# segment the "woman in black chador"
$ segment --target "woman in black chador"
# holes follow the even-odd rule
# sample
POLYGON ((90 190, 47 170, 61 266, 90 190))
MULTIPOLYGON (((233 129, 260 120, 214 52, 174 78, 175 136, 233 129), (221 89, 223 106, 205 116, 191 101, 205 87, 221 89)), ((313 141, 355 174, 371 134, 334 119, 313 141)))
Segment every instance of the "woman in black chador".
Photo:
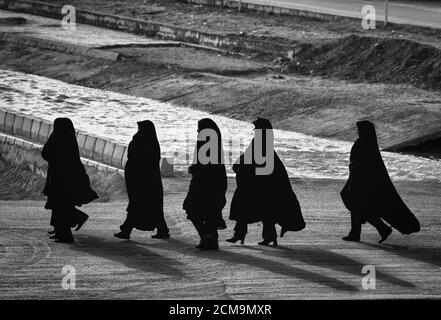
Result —
POLYGON ((138 131, 134 136, 128 147, 128 158, 125 167, 125 178, 126 186, 129 202, 127 209, 127 216, 125 221, 120 227, 121 231, 113 236, 123 239, 129 239, 133 228, 145 231, 152 231, 157 228, 157 234, 152 236, 152 238, 159 239, 166 239, 170 237, 168 228, 164 218, 163 203, 163 188, 160 169, 160 160, 161 156, 160 147, 153 122, 147 120, 138 122, 138 131))
POLYGON ((208 118, 204 118, 198 122, 198 140, 196 145, 193 163, 189 168, 189 172, 192 176, 187 196, 183 204, 183 208, 187 214, 187 218, 192 221, 201 239, 200 243, 196 248, 208 250, 214 250, 218 249, 218 230, 226 229, 226 224, 222 217, 222 211, 226 203, 225 195, 227 187, 227 181, 221 133, 218 127, 214 121, 208 118))
POLYGON ((57 242, 70 243, 74 241, 71 231, 71 227, 76 227, 78 231, 88 218, 86 214, 74 207, 89 203, 98 198, 97 193, 90 188, 90 180, 80 159, 77 141, 73 124, 71 120, 67 118, 57 118, 54 122, 54 129, 48 140, 44 146, 42 152, 42 156, 48 163, 48 168, 46 185, 43 193, 49 198, 44 208, 53 210, 50 224, 54 227, 54 231, 50 231, 49 234, 54 234, 51 238, 57 242))
POLYGON ((234 243, 240 240, 243 245, 248 223, 263 222, 262 240, 258 245, 268 245, 272 242, 275 247, 277 243, 277 235, 275 226, 276 222, 282 227, 281 236, 288 231, 299 231, 305 228, 305 224, 299 203, 290 183, 286 169, 273 148, 273 136, 271 123, 266 119, 259 118, 253 122, 256 130, 261 130, 263 139, 256 139, 256 135, 242 156, 236 162, 233 166, 233 170, 236 174, 237 187, 233 196, 230 212, 230 219, 236 221, 234 236, 226 241, 234 243), (257 173, 257 169, 268 165, 271 160, 273 164, 272 171, 265 173, 257 173), (262 160, 255 161, 259 154, 265 155, 266 162, 262 165, 262 160), (269 153, 265 153, 267 143, 269 143, 269 153), (259 149, 257 143, 261 144, 259 149))
POLYGON ((381 237, 379 243, 384 242, 393 230, 382 221, 384 220, 403 234, 408 234, 420 231, 420 225, 417 219, 407 207, 400 197, 392 183, 381 156, 379 149, 374 124, 368 121, 361 121, 356 123, 357 125, 359 138, 355 141, 350 153, 349 176, 348 180, 341 192, 341 196, 344 203, 347 208, 351 213, 351 230, 348 235, 342 239, 348 241, 360 241, 361 225, 367 221, 377 229, 381 237))

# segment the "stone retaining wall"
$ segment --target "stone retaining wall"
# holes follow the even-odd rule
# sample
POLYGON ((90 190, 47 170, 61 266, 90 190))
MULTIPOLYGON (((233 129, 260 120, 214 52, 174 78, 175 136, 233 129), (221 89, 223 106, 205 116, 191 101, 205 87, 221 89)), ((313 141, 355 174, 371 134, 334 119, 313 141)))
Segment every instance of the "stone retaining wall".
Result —
POLYGON ((8 135, 0 133, 0 157, 9 163, 13 164, 31 171, 41 176, 46 176, 47 170, 47 163, 41 156, 41 150, 42 146, 25 140, 8 135))
MULTIPOLYGON (((0 133, 5 133, 2 144, 11 145, 16 145, 30 151, 40 148, 46 142, 53 130, 53 124, 48 121, 15 112, 8 111, 0 109, 0 133)), ((94 166, 107 170, 123 170, 127 159, 127 146, 104 138, 77 131, 77 138, 80 155, 87 162, 92 160, 94 166)), ((161 158, 161 174, 164 176, 173 176, 173 158, 161 158)))
MULTIPOLYGON (((46 178, 48 164, 41 156, 42 145, 37 143, 32 142, 10 135, 0 133, 0 157, 7 162, 23 168, 46 178)), ((84 165, 88 168, 96 168, 99 172, 114 173, 118 173, 123 179, 124 175, 124 170, 87 159, 82 157, 81 160, 84 165)))
MULTIPOLYGON (((32 172, 44 178, 47 176, 48 163, 41 157, 42 145, 9 135, 0 133, 0 158, 3 163, 11 164, 15 167, 32 172)), ((112 200, 121 201, 126 201, 127 197, 125 185, 124 172, 123 170, 86 159, 81 157, 81 160, 88 176, 89 176, 92 188, 99 194, 99 201, 105 201, 112 200)), ((43 189, 36 189, 29 185, 23 185, 22 191, 25 192, 31 187, 33 193, 41 193, 43 189)), ((21 174, 18 170, 15 174, 21 174)), ((14 177, 19 180, 21 177, 14 177)), ((43 187, 40 184, 39 188, 43 187)))
POLYGON ((81 55, 95 58, 108 60, 113 61, 117 61, 119 57, 119 53, 113 51, 109 51, 85 47, 83 46, 44 39, 7 32, 0 32, 0 40, 12 43, 16 43, 21 45, 35 47, 67 53, 77 55, 81 55))
MULTIPOLYGON (((289 40, 267 41, 262 40, 258 37, 233 35, 226 35, 200 31, 196 29, 184 28, 172 25, 109 14, 77 9, 76 14, 77 22, 105 28, 117 30, 150 37, 158 37, 164 39, 196 44, 223 49, 244 49, 268 53, 286 55, 291 51, 294 44, 290 43, 289 40)), ((0 0, 0 9, 26 13, 58 19, 63 17, 61 12, 62 6, 45 2, 26 0, 0 0)))

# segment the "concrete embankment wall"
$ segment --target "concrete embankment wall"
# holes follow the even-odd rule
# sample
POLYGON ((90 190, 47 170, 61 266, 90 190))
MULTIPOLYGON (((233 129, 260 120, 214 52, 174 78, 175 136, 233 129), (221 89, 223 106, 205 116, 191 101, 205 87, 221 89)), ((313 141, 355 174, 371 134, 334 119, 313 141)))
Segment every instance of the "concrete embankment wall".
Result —
MULTIPOLYGON (((41 151, 42 145, 9 135, 0 133, 0 160, 2 163, 10 166, 8 174, 1 177, 5 181, 1 181, 2 193, 2 199, 45 199, 42 193, 45 183, 44 178, 47 174, 47 163, 41 156, 41 151), (29 172, 35 175, 34 178, 30 178, 29 172), (8 183, 14 184, 14 186, 8 187, 8 183), (20 184, 20 188, 17 189, 16 183, 20 184)), ((90 180, 92 188, 99 194, 99 201, 118 200, 126 200, 126 196, 125 181, 123 175, 123 171, 114 167, 108 166, 83 158, 81 158, 90 180)), ((6 169, 2 167, 2 172, 6 169)))
POLYGON ((5 32, 0 32, 0 40, 21 45, 62 52, 77 55, 81 55, 95 58, 108 60, 113 61, 117 61, 119 57, 119 53, 112 51, 101 50, 68 43, 64 43, 62 42, 28 36, 15 33, 5 32))
MULTIPOLYGON (((10 111, 0 110, 0 145, 1 157, 7 161, 14 164, 25 167, 38 174, 45 176, 47 169, 47 163, 41 157, 41 150, 42 146, 47 140, 53 130, 53 124, 45 120, 36 118, 10 111)), ((101 172, 117 173, 123 177, 123 169, 127 160, 127 152, 128 147, 110 140, 77 131, 77 138, 80 155, 84 164, 90 167, 95 168, 101 172)), ((161 158, 161 174, 164 176, 173 176, 173 158, 161 158)))
MULTIPOLYGON (((222 49, 244 49, 275 54, 280 54, 285 55, 292 51, 293 44, 288 42, 284 43, 280 40, 276 42, 268 41, 263 41, 256 37, 254 38, 250 36, 244 37, 236 35, 226 35, 200 31, 195 29, 181 27, 160 23, 115 15, 89 11, 76 8, 76 19, 78 23, 87 24, 105 28, 117 30, 150 37, 158 37, 164 39, 179 41, 212 47, 222 49)), ((45 2, 25 0, 0 0, 0 9, 26 13, 58 19, 62 19, 62 6, 45 2)))

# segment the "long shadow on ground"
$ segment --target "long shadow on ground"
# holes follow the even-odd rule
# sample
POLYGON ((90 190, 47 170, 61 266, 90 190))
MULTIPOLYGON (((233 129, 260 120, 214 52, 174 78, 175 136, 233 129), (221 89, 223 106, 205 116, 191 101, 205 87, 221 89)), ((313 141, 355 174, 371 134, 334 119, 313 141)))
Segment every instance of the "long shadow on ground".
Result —
POLYGON ((405 258, 424 262, 436 266, 441 267, 441 252, 440 248, 410 248, 406 246, 395 245, 391 244, 386 244, 378 245, 370 243, 364 242, 360 242, 361 244, 377 249, 383 250, 391 253, 405 258))
POLYGON ((103 258, 115 261, 124 265, 130 268, 139 270, 145 272, 151 272, 173 277, 184 277, 185 275, 182 270, 184 268, 182 263, 174 259, 160 255, 149 250, 144 246, 140 246, 140 243, 132 241, 125 241, 102 238, 89 235, 76 235, 76 244, 71 246, 70 249, 83 252, 103 258))
MULTIPOLYGON (((306 249, 297 247, 294 249, 282 246, 275 247, 279 250, 267 250, 266 248, 258 247, 253 247, 247 246, 247 248, 260 251, 272 256, 287 258, 291 260, 299 261, 306 264, 325 268, 358 276, 361 278, 363 275, 361 271, 365 263, 353 259, 337 253, 315 247, 306 249)), ((409 288, 415 288, 414 284, 391 275, 380 271, 376 267, 376 277, 381 280, 396 285, 409 288)))
POLYGON ((234 252, 221 250, 217 251, 202 251, 195 249, 186 243, 174 239, 170 239, 165 243, 158 243, 154 244, 148 243, 140 243, 136 242, 137 245, 148 247, 154 247, 166 250, 193 256, 196 258, 218 260, 234 264, 240 264, 249 266, 285 276, 302 279, 309 282, 313 282, 318 284, 327 286, 333 289, 349 292, 357 292, 358 288, 343 281, 327 276, 271 260, 234 252))

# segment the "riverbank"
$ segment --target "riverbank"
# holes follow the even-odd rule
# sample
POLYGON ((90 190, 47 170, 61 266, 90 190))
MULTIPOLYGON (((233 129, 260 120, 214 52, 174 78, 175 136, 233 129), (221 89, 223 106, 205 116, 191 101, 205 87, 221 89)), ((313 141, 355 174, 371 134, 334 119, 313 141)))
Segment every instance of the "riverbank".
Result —
POLYGON ((345 181, 321 180, 292 180, 293 188, 299 198, 307 225, 305 230, 295 233, 287 233, 279 242, 279 248, 259 246, 261 227, 256 224, 251 226, 244 245, 226 243, 225 239, 231 236, 234 225, 228 218, 229 205, 234 189, 234 182, 230 179, 227 195, 228 202, 223 214, 229 229, 220 232, 220 250, 216 252, 203 252, 194 248, 198 241, 197 234, 181 208, 189 183, 189 178, 163 178, 165 194, 165 214, 172 236, 169 240, 152 240, 148 232, 134 231, 131 241, 122 241, 112 237, 125 217, 126 202, 92 203, 82 207, 91 217, 79 232, 75 233, 76 244, 57 244, 47 238, 49 212, 43 208, 44 201, 0 201, 0 249, 3 253, 0 257, 0 299, 249 299, 384 299, 441 298, 441 276, 439 205, 441 201, 441 184, 424 182, 395 182, 396 188, 421 222, 422 232, 406 237, 395 230, 385 244, 377 245, 378 235, 371 226, 364 226, 361 243, 342 242, 341 237, 347 234, 350 225, 349 216, 340 200, 339 192, 345 181), (376 269, 376 290, 364 290, 361 285, 364 265, 373 265, 376 269), (67 264, 76 269, 76 290, 63 290, 61 283, 63 276, 62 269, 67 264))
MULTIPOLYGON (((233 118, 249 122, 259 116, 270 119, 275 128, 299 132, 314 136, 353 141, 355 137, 354 122, 360 119, 370 119, 376 123, 381 147, 389 147, 417 137, 439 132, 441 120, 440 104, 441 92, 418 89, 409 85, 355 83, 336 79, 328 79, 314 76, 286 75, 278 73, 274 63, 245 57, 233 56, 194 48, 164 47, 161 42, 156 46, 133 46, 108 49, 121 54, 121 59, 114 61, 59 52, 28 45, 2 41, 0 68, 35 74, 84 86, 154 99, 233 118)), ((54 20, 35 17, 35 21, 28 21, 29 27, 44 29, 46 37, 51 37, 54 20)), ((429 156, 437 153, 425 150, 429 156)), ((5 92, 10 89, 2 87, 5 92)), ((60 37, 58 30, 56 37, 60 37)))
MULTIPOLYGON (((237 34, 264 39, 295 43, 300 42, 318 42, 347 36, 352 34, 365 35, 383 38, 407 39, 436 46, 441 48, 441 36, 437 29, 406 25, 395 25, 391 27, 386 27, 381 23, 377 23, 375 30, 364 30, 361 25, 361 20, 343 18, 333 21, 323 21, 304 17, 277 15, 267 13, 248 11, 239 12, 235 9, 210 6, 189 4, 185 1, 173 0, 130 0, 122 2, 115 0, 74 0, 69 3, 78 9, 96 11, 147 20, 154 22, 165 23, 177 26, 194 28, 203 31, 225 34, 237 34)), ((52 3, 64 5, 63 0, 51 0, 52 3)))
MULTIPOLYGON (((279 72, 286 74, 300 74, 327 77, 332 77, 359 82, 402 84, 410 84, 417 87, 430 90, 440 90, 441 77, 439 66, 441 59, 439 33, 437 29, 403 26, 391 26, 383 33, 377 33, 377 29, 364 30, 357 19, 351 19, 352 23, 356 22, 362 31, 352 30, 349 24, 335 35, 329 34, 329 28, 325 30, 325 38, 320 37, 317 33, 313 33, 313 39, 300 38, 295 40, 282 35, 275 37, 265 37, 260 34, 250 35, 243 31, 231 33, 226 33, 212 29, 207 30, 199 25, 193 26, 182 24, 181 14, 179 14, 180 25, 167 20, 143 19, 134 18, 129 15, 116 15, 104 10, 94 11, 86 4, 84 8, 79 3, 76 9, 77 21, 86 24, 146 36, 208 46, 269 61, 277 60, 279 72), (402 31, 395 36, 396 28, 402 31)), ((28 0, 18 0, 2 3, 2 9, 45 16, 55 19, 54 24, 59 24, 62 17, 62 5, 28 0)), ((140 10, 145 13, 147 8, 148 14, 160 14, 166 10, 162 7, 150 6, 143 2, 142 10, 134 4, 136 9, 129 7, 133 12, 140 10)), ((288 29, 284 32, 290 33, 298 31, 298 28, 288 29)), ((317 20, 300 17, 308 22, 317 20)), ((331 29, 336 26, 334 21, 329 25, 331 29)), ((244 23, 241 19, 240 26, 244 23)))

